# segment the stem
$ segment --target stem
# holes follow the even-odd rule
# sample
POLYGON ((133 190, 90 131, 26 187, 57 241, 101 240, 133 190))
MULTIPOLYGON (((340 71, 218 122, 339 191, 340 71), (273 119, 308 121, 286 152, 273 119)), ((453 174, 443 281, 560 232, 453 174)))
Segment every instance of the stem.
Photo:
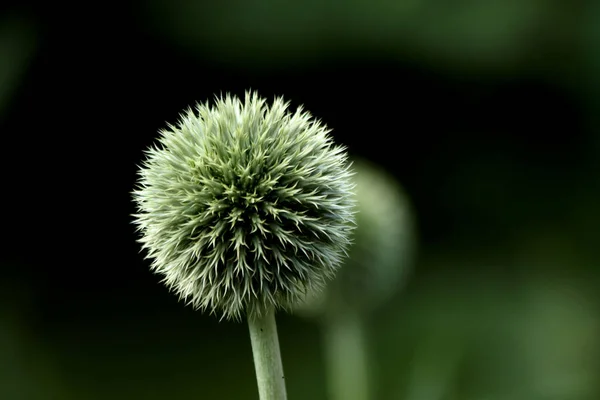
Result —
POLYGON ((261 316, 254 318, 249 317, 248 322, 258 388, 260 400, 286 400, 287 397, 279 344, 274 309, 261 316))
POLYGON ((324 347, 330 399, 335 400, 369 400, 369 390, 366 345, 363 322, 357 313, 347 312, 335 316, 331 315, 325 322, 324 329, 324 347))

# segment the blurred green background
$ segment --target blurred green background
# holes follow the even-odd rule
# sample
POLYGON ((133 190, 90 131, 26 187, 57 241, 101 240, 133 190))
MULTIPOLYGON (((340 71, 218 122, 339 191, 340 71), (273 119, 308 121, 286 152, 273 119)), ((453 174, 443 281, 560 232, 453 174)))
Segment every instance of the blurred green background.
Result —
MULTIPOLYGON (((0 131, 2 135, 2 172, 3 238, 0 256, 0 399, 258 399, 246 324, 223 322, 183 306, 151 274, 137 243, 130 216, 134 211, 130 195, 142 153, 166 122, 174 122, 183 108, 225 92, 240 95, 249 87, 268 97, 281 94, 295 106, 302 105, 332 128, 335 140, 348 146, 350 153, 376 162, 398 179, 415 205, 419 245, 416 264, 402 292, 370 316, 368 337, 376 399, 419 400, 590 400, 600 398, 600 208, 600 3, 595 1, 517 0, 494 1, 378 0, 279 2, 264 0, 194 1, 127 1, 96 4, 21 1, 0 5, 0 131)), ((326 399, 326 382, 319 325, 298 316, 279 314, 279 333, 290 399, 326 399)))

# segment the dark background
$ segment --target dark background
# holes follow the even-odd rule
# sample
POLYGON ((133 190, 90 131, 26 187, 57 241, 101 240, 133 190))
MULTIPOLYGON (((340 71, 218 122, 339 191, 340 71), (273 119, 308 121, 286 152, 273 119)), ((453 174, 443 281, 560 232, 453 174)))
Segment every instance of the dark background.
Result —
MULTIPOLYGON (((454 4, 433 0, 412 0, 395 4, 379 1, 271 3, 264 0, 211 2, 153 0, 85 5, 21 2, 0 8, 0 131, 2 135, 2 250, 0 260, 0 399, 98 399, 257 398, 246 325, 220 321, 185 307, 150 274, 131 223, 131 194, 143 152, 155 140, 157 132, 186 108, 222 93, 241 95, 251 88, 266 98, 283 95, 294 107, 302 105, 332 128, 336 141, 347 146, 351 154, 376 162, 396 177, 411 198, 418 223, 419 248, 415 268, 404 291, 373 315, 369 330, 377 399, 421 399, 423 388, 440 387, 440 395, 428 394, 429 399, 596 399, 600 394, 599 260, 600 140, 599 127, 600 8, 594 1, 467 1, 454 4)), ((278 320, 290 399, 325 399, 325 381, 317 323, 283 313, 278 320)))

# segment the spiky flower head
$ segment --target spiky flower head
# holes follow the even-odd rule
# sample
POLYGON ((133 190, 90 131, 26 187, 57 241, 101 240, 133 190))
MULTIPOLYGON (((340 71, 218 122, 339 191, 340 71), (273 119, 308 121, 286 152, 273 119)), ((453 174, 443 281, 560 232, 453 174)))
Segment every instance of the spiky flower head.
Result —
POLYGON ((334 276, 346 253, 354 221, 353 182, 345 148, 334 144, 327 128, 300 107, 293 114, 288 111, 289 103, 277 97, 270 107, 255 93, 246 91, 245 102, 229 95, 216 99, 215 105, 201 104, 181 115, 180 122, 160 132, 159 144, 146 151, 146 158, 139 170, 139 179, 133 195, 138 211, 134 218, 153 271, 163 276, 164 283, 189 304, 228 319, 238 319, 245 313, 255 317, 272 308, 292 309, 309 292, 317 291, 334 276))
POLYGON ((348 310, 365 313, 371 311, 389 299, 402 285, 412 267, 416 245, 415 220, 413 210, 407 195, 397 180, 380 167, 364 159, 357 158, 353 161, 355 189, 358 207, 357 218, 357 227, 353 234, 349 255, 336 277, 323 291, 311 293, 295 310, 302 314, 309 316, 320 316, 331 312, 336 313, 348 310))

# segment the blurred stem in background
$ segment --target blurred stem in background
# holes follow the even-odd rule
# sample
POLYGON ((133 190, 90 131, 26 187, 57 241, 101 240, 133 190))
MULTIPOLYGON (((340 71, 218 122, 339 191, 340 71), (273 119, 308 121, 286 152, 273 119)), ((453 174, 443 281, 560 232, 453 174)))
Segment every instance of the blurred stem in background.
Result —
POLYGON ((370 400, 370 385, 367 341, 365 336, 364 321, 358 313, 351 312, 333 314, 323 320, 323 339, 326 370, 329 384, 328 388, 329 400, 370 400))

